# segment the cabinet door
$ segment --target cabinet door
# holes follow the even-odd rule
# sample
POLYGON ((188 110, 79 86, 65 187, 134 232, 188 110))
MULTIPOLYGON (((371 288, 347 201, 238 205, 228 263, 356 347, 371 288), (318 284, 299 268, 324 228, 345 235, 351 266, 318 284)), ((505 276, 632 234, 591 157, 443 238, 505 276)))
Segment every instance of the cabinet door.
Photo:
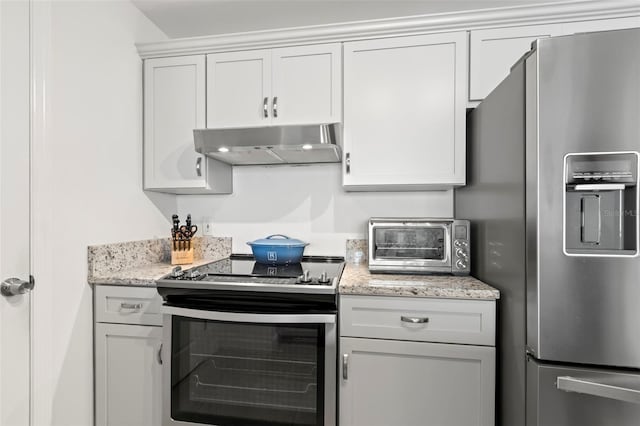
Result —
POLYGON ((511 66, 515 64, 520 57, 530 50, 532 42, 537 39, 561 34, 561 27, 558 23, 549 25, 541 25, 491 29, 471 31, 470 42, 470 79, 469 100, 482 100, 509 74, 511 66))
POLYGON ((204 162, 203 158, 194 151, 193 128, 205 128, 205 57, 201 55, 170 58, 149 59, 144 62, 144 188, 148 190, 167 190, 174 189, 178 192, 192 188, 207 188, 206 173, 199 177, 196 168, 197 161, 204 162))
POLYGON ((605 19, 585 21, 571 22, 563 24, 563 34, 571 34, 587 32, 602 31, 614 30, 640 27, 640 16, 635 16, 633 17, 611 19, 605 19))
POLYGON ((341 426, 387 426, 391 425, 414 426, 494 426, 495 358, 495 348, 444 344, 352 338, 341 338, 341 376, 339 415, 341 426))
POLYGON ((270 97, 271 91, 271 50, 258 50, 254 51, 231 52, 207 55, 207 127, 214 128, 249 127, 265 126, 270 124, 271 118, 270 97))
POLYGON ((161 377, 162 373, 159 354, 162 337, 162 327, 98 323, 95 326, 95 380, 96 426, 121 426, 125 425, 148 426, 156 426, 161 424, 161 377))
POLYGON ((306 46, 274 49, 272 53, 272 79, 273 83, 271 111, 273 124, 307 124, 341 122, 342 85, 341 46, 338 42, 334 44, 306 46))
POLYGON ((466 32, 404 37, 344 43, 344 147, 343 184, 346 189, 365 190, 385 190, 444 189, 465 183, 466 46, 466 32))

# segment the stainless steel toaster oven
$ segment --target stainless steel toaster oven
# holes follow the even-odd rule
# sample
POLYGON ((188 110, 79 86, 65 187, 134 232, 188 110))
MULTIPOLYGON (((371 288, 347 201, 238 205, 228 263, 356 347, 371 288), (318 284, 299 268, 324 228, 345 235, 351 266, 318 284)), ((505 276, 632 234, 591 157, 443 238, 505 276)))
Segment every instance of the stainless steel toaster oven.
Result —
POLYGON ((419 274, 443 274, 468 275, 470 271, 470 224, 468 220, 433 218, 370 218, 368 226, 368 257, 369 271, 374 272, 406 273, 419 274))

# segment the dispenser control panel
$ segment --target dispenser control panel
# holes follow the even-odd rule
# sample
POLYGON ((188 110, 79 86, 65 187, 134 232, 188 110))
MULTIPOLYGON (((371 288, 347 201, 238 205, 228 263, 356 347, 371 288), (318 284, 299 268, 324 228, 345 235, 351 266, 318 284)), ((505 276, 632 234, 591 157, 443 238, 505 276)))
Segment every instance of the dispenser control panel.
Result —
POLYGON ((564 253, 569 256, 622 256, 626 257, 638 255, 639 236, 638 210, 639 206, 638 189, 638 180, 639 154, 634 152, 593 153, 570 153, 564 157, 564 253))

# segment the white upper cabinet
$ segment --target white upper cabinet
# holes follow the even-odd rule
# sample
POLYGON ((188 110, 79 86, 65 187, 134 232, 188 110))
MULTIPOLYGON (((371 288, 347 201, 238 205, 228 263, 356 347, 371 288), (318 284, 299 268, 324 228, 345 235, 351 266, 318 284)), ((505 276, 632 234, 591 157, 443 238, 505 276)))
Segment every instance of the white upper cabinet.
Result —
POLYGON ((467 33, 463 32, 379 39, 344 43, 344 146, 343 185, 348 190, 398 190, 445 189, 465 184, 465 134, 467 33))
POLYGON ((540 38, 586 32, 601 31, 640 27, 640 16, 633 17, 569 22, 544 25, 518 26, 503 28, 496 28, 471 31, 470 41, 469 100, 482 100, 507 76, 512 65, 523 55, 530 50, 532 41, 540 38))
POLYGON ((207 55, 207 128, 256 127, 273 125, 330 123, 341 121, 341 47, 339 43, 331 44, 237 52, 220 53, 207 55))
POLYGON ((640 16, 631 17, 612 19, 605 19, 585 21, 570 22, 563 25, 563 32, 566 34, 572 34, 586 32, 602 31, 615 30, 640 27, 640 16))
POLYGON ((271 117, 274 124, 297 124, 341 122, 342 88, 341 44, 334 44, 296 47, 273 49, 272 54, 272 80, 273 84, 271 117))
POLYGON ((212 128, 232 127, 263 126, 269 124, 270 119, 269 110, 269 105, 271 89, 271 55, 269 50, 231 52, 207 55, 207 127, 212 128))
POLYGON ((469 100, 483 100, 509 73, 510 69, 523 54, 530 50, 532 42, 538 39, 562 34, 561 26, 556 24, 517 27, 499 28, 471 31, 470 42, 470 61, 469 100))
POLYGON ((205 127, 205 59, 204 55, 147 59, 144 64, 144 189, 172 193, 231 193, 231 170, 230 166, 202 156, 195 152, 193 134, 193 129, 205 127))

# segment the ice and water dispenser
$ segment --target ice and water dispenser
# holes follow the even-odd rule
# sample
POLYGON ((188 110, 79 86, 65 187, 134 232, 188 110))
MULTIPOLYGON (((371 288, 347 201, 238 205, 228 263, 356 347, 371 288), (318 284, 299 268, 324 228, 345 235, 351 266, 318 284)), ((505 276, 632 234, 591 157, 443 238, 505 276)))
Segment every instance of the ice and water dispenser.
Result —
POLYGON ((564 192, 565 201, 564 216, 564 253, 570 256, 634 256, 638 254, 639 231, 638 226, 638 152, 619 152, 617 153, 574 153, 565 155, 564 192))

